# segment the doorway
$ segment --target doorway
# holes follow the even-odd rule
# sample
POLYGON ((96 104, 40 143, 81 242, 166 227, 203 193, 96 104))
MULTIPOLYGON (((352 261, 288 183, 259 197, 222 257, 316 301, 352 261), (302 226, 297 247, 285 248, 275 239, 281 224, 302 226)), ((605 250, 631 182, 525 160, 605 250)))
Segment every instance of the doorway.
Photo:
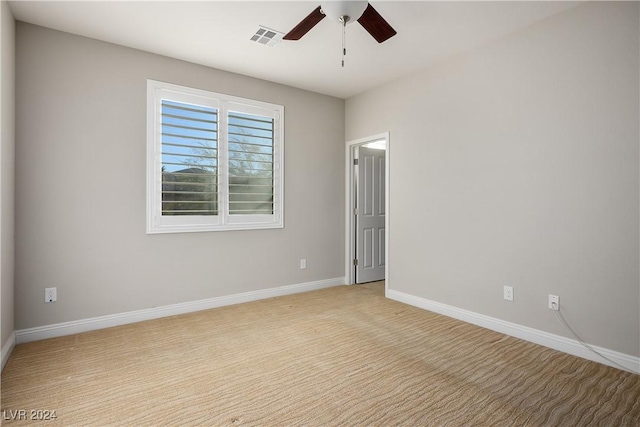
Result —
POLYGON ((387 289, 389 268, 388 264, 389 220, 389 133, 384 133, 346 143, 347 174, 346 185, 347 228, 346 247, 346 278, 348 284, 355 284, 385 281, 385 290, 387 289))

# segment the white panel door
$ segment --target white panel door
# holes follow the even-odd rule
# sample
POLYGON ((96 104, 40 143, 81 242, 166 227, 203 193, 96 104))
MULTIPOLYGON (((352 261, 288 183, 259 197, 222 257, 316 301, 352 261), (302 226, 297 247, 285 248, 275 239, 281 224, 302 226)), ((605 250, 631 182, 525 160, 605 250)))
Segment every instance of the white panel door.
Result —
POLYGON ((362 283, 381 280, 385 279, 385 150, 359 147, 358 160, 356 234, 356 252, 357 256, 356 275, 356 283, 362 283))

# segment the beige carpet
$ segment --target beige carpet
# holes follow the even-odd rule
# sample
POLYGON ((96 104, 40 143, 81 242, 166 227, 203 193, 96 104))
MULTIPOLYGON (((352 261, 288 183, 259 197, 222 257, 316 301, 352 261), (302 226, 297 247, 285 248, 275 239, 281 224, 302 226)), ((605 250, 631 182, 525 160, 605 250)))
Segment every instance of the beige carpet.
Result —
POLYGON ((360 287, 368 290, 372 292, 376 295, 383 296, 385 296, 385 280, 381 281, 370 282, 358 285, 360 287))
POLYGON ((638 426, 640 421, 640 376, 583 360, 383 298, 365 287, 339 287, 200 312, 17 346, 2 374, 2 404, 4 424, 25 424, 5 420, 18 410, 56 410, 57 420, 38 425, 215 426, 255 425, 274 426, 638 426))

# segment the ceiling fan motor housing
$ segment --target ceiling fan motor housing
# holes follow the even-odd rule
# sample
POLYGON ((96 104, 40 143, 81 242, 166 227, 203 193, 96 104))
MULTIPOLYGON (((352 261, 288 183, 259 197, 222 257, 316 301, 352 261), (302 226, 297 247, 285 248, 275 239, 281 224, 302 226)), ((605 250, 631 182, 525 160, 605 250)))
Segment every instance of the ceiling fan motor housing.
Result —
POLYGON ((345 21, 346 24, 354 22, 358 20, 362 16, 368 5, 368 1, 350 0, 344 1, 326 1, 321 3, 321 9, 324 14, 332 20, 341 22, 345 21), (344 19, 345 16, 349 19, 344 19))

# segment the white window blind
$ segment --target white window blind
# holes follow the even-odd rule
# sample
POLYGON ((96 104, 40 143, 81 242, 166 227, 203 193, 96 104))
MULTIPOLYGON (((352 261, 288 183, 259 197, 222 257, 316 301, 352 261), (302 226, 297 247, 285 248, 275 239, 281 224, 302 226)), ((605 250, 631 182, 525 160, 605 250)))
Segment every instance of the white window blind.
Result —
POLYGON ((217 109, 206 107, 166 100, 162 100, 162 215, 218 215, 218 180, 217 109))
POLYGON ((229 136, 228 150, 229 156, 229 211, 230 215, 245 214, 273 214, 273 119, 269 118, 236 112, 230 112, 228 116, 229 136))
POLYGON ((147 232, 152 233, 267 228, 281 228, 283 224, 282 206, 283 170, 283 107, 276 105, 148 80, 148 127, 147 232))

